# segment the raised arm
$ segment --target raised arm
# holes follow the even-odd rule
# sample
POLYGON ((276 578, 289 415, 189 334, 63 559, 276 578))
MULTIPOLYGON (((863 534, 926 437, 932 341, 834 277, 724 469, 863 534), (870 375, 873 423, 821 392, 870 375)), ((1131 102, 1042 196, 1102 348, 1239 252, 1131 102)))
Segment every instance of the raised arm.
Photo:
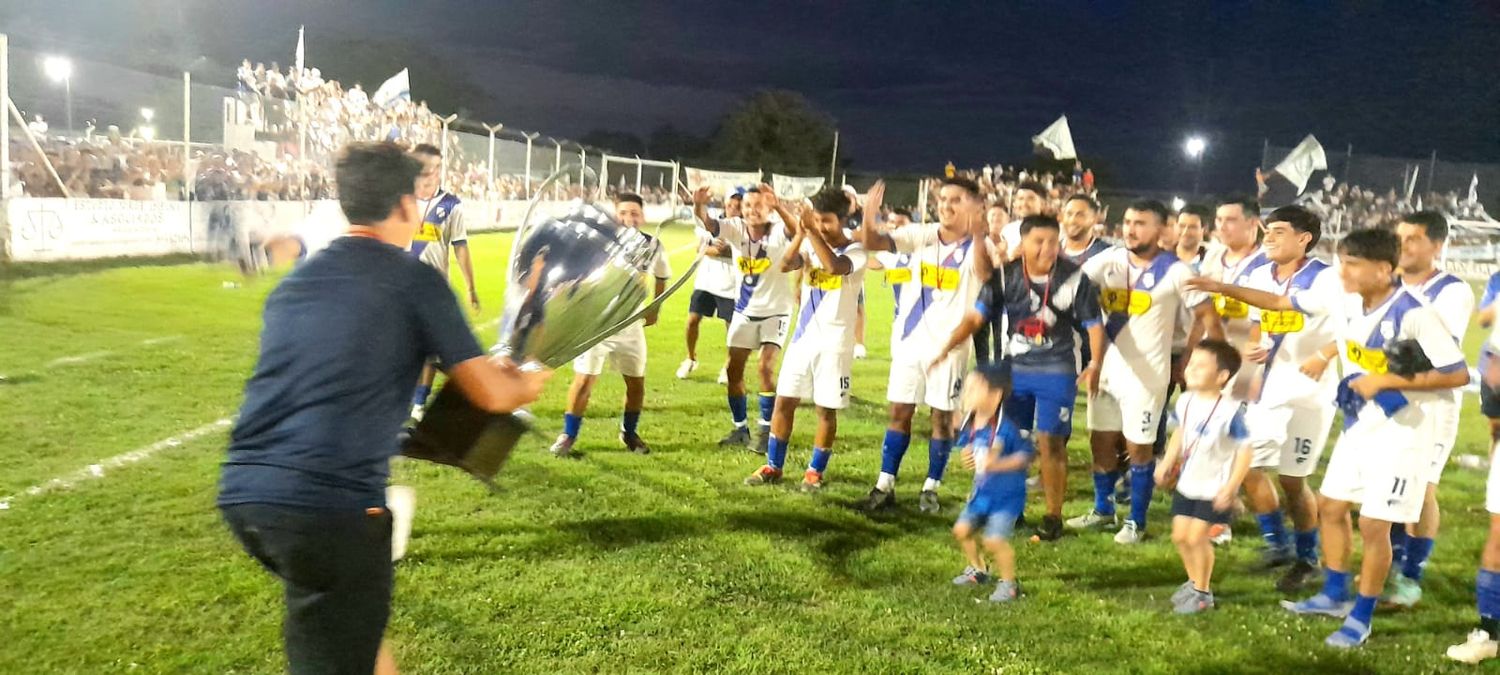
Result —
POLYGON ((867 252, 872 254, 878 251, 894 252, 896 250, 894 241, 888 234, 879 231, 876 224, 876 218, 882 206, 885 187, 883 180, 879 180, 866 192, 863 213, 863 219, 858 234, 860 242, 867 252))
POLYGON ((719 222, 711 217, 707 210, 710 192, 706 185, 695 190, 692 195, 694 214, 706 230, 716 238, 719 234, 719 222))
POLYGON ((852 263, 847 257, 836 254, 828 243, 820 228, 815 212, 809 208, 803 210, 803 219, 801 223, 801 229, 823 268, 830 274, 841 275, 848 275, 852 270, 852 263))
POLYGON ((1279 311, 1296 310, 1290 297, 1267 292, 1224 283, 1207 277, 1195 277, 1186 282, 1187 288, 1214 294, 1222 295, 1264 309, 1279 311))

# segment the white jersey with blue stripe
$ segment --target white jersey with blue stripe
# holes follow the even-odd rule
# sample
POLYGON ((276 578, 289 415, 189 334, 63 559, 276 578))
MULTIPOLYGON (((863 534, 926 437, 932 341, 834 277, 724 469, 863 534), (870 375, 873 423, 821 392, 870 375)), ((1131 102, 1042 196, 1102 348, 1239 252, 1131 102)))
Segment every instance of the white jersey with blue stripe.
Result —
POLYGON ((833 255, 847 257, 851 264, 850 273, 842 275, 832 273, 825 269, 810 242, 803 242, 800 253, 804 261, 801 300, 792 340, 793 344, 810 344, 829 352, 852 351, 855 341, 855 327, 867 260, 864 248, 858 242, 852 241, 843 246, 833 248, 833 255))
POLYGON ((1268 349, 1268 359, 1259 368, 1263 377, 1259 403, 1270 406, 1290 405, 1317 406, 1333 402, 1338 380, 1337 368, 1325 368, 1322 379, 1315 381, 1300 372, 1301 365, 1339 337, 1346 294, 1335 267, 1320 259, 1307 257, 1288 278, 1279 278, 1275 263, 1258 267, 1250 275, 1246 287, 1286 297, 1297 307, 1310 307, 1319 311, 1251 309, 1250 319, 1261 327, 1261 344, 1268 349))
POLYGON ((972 238, 966 235, 945 242, 941 225, 936 223, 914 223, 895 230, 889 235, 897 253, 909 256, 905 267, 909 272, 899 294, 892 338, 893 352, 921 358, 941 347, 973 307, 984 281, 978 277, 972 255, 972 238))
POLYGON ((733 263, 737 282, 734 295, 735 311, 750 318, 763 318, 789 315, 795 307, 795 296, 790 273, 780 271, 780 263, 791 243, 785 233, 784 227, 776 223, 767 224, 765 233, 758 237, 752 236, 752 228, 739 218, 721 220, 719 227, 719 238, 732 248, 734 259, 733 263))

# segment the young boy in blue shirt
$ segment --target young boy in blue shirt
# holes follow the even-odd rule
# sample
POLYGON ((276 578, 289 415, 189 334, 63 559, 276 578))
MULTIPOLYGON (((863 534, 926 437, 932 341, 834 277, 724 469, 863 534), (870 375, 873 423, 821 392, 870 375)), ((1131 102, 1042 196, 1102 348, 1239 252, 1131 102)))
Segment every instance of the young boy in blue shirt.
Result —
POLYGON ((1010 543, 1015 524, 1025 507, 1027 469, 1035 452, 1032 444, 1013 423, 1000 414, 1003 402, 1010 390, 1010 374, 998 363, 982 367, 967 377, 962 402, 972 424, 971 440, 962 453, 964 466, 975 471, 974 489, 952 530, 962 549, 969 566, 952 583, 962 586, 983 584, 998 576, 998 582, 989 599, 993 602, 1009 602, 1018 596, 1014 550, 1010 543), (994 576, 979 550, 979 538, 994 562, 994 576))

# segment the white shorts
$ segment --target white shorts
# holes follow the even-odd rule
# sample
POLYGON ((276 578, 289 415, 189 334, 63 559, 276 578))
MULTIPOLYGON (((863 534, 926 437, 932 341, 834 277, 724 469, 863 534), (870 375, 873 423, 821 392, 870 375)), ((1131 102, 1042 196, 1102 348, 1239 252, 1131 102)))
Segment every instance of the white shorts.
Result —
POLYGON ((606 361, 609 361, 624 377, 644 377, 646 370, 647 351, 643 324, 637 323, 617 334, 607 338, 573 360, 573 369, 578 374, 596 376, 602 374, 606 361))
POLYGON ((894 350, 889 377, 887 396, 889 402, 902 404, 925 405, 937 410, 950 411, 957 409, 964 378, 967 374, 969 355, 967 349, 959 349, 950 354, 941 364, 931 370, 927 369, 927 359, 902 357, 894 350))
POLYGON ((772 344, 778 347, 784 347, 789 325, 789 316, 785 315, 753 319, 736 312, 727 329, 727 347, 755 350, 766 344, 772 344))
POLYGON ((1314 407, 1289 405, 1267 406, 1252 404, 1246 410, 1245 422, 1250 434, 1253 451, 1252 468, 1275 469, 1279 475, 1306 478, 1315 472, 1327 442, 1334 416, 1334 408, 1330 406, 1314 407))
POLYGON ((1430 445, 1422 438, 1422 412, 1409 405, 1391 418, 1367 411, 1360 420, 1341 434, 1334 447, 1320 491, 1326 498, 1360 504, 1360 515, 1394 523, 1414 523, 1420 518, 1427 485, 1425 478, 1430 459, 1430 445))
POLYGON ((1500 462, 1493 461, 1494 456, 1492 452, 1492 459, 1488 476, 1486 491, 1486 510, 1495 515, 1500 515, 1500 462))
POLYGON ((1101 380, 1099 393, 1089 400, 1087 406, 1087 423, 1090 431, 1111 432, 1122 432, 1126 441, 1138 445, 1148 445, 1155 442, 1159 421, 1166 398, 1166 386, 1154 391, 1139 383, 1118 378, 1110 381, 1101 380))
POLYGON ((1428 412, 1427 419, 1428 427, 1424 435, 1432 444, 1432 453, 1426 478, 1427 482, 1435 485, 1440 483, 1442 473, 1447 464, 1455 445, 1459 426, 1459 407, 1451 399, 1438 402, 1424 404, 1428 412))
POLYGON ((787 349, 783 357, 776 387, 776 396, 800 399, 811 399, 815 406, 837 410, 847 407, 850 394, 850 375, 852 367, 852 351, 826 351, 818 348, 815 344, 806 341, 792 345, 787 349))

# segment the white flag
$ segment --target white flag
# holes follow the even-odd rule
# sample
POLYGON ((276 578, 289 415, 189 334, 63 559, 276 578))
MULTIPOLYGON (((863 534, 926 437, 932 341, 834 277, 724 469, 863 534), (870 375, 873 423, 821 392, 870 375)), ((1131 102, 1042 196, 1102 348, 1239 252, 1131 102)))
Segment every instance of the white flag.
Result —
POLYGON ((1314 172, 1318 170, 1327 170, 1327 159, 1323 148, 1313 135, 1309 134, 1275 167, 1274 172, 1279 174, 1296 186, 1299 195, 1304 191, 1307 183, 1314 172))
POLYGON ((1048 150, 1053 158, 1059 160, 1076 159, 1076 153, 1066 115, 1063 115, 1039 134, 1032 138, 1035 148, 1048 150))
POLYGON ((822 189, 824 182, 824 177, 797 177, 772 173, 772 185, 778 197, 792 199, 800 199, 810 197, 822 189))
POLYGON ((382 108, 386 107, 398 100, 411 100, 408 69, 404 68, 401 71, 384 82, 371 97, 371 102, 382 108))
POLYGON ((303 72, 305 59, 304 38, 304 27, 299 26, 299 30, 294 59, 295 68, 294 72, 299 76, 303 72))
POLYGON ((1477 173, 1475 173, 1472 178, 1468 193, 1467 202, 1471 206, 1478 203, 1477 187, 1478 183, 1477 173))

